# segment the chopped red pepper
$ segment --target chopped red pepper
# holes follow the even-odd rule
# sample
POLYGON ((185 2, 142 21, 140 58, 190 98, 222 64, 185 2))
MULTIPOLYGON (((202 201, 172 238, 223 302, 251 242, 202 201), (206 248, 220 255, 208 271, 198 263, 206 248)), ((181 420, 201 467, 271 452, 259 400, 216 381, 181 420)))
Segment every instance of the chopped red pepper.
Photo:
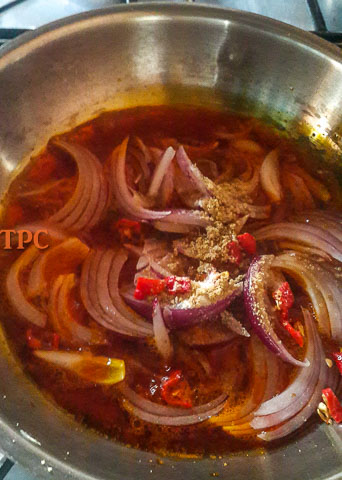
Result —
POLYGON ((130 220, 125 218, 121 218, 123 219, 118 220, 115 225, 117 229, 127 229, 127 228, 134 231, 136 233, 140 233, 141 229, 141 223, 140 223, 137 221, 130 220))
POLYGON ((341 375, 342 375, 342 352, 335 352, 333 353, 332 354, 333 358, 338 368, 341 375))
POLYGON ((58 350, 60 341, 60 337, 57 333, 53 332, 37 330, 35 332, 33 328, 29 328, 26 332, 26 338, 28 347, 34 350, 41 349, 45 349, 58 350))
POLYGON ((186 277, 169 276, 164 279, 166 284, 166 287, 169 293, 173 295, 181 293, 186 293, 190 291, 191 289, 191 282, 190 278, 186 277))
POLYGON ((248 254, 253 255, 256 253, 256 241, 254 237, 249 233, 245 233, 243 234, 237 236, 237 237, 240 247, 248 253, 248 254))
POLYGON ((161 395, 163 399, 167 404, 177 406, 184 408, 192 408, 191 390, 189 385, 187 381, 183 378, 180 369, 171 373, 168 378, 162 381, 161 390, 161 395))
POLYGON ((236 241, 230 241, 227 246, 231 262, 237 265, 239 265, 241 262, 242 258, 242 254, 241 249, 239 245, 236 241))
POLYGON ((114 229, 119 231, 121 241, 130 240, 135 236, 139 236, 141 233, 141 225, 142 224, 137 221, 130 220, 125 218, 123 218, 119 220, 114 224, 114 229))
POLYGON ((136 290, 135 288, 134 296, 136 299, 141 300, 148 296, 152 295, 156 295, 162 292, 165 288, 165 281, 161 279, 154 279, 142 277, 139 277, 137 281, 136 290))
POLYGON ((339 424, 342 420, 342 407, 338 399, 334 393, 330 388, 327 388, 322 390, 322 396, 323 400, 327 407, 332 418, 339 424))
POLYGON ((283 312, 287 312, 293 305, 294 301, 294 297, 292 291, 288 282, 283 282, 280 286, 272 295, 274 299, 276 302, 278 308, 283 312))
POLYGON ((304 343, 303 337, 302 336, 300 332, 293 327, 287 319, 283 318, 281 322, 282 326, 284 327, 294 340, 300 347, 303 347, 304 343))
POLYGON ((34 350, 39 349, 43 348, 42 347, 42 343, 41 340, 40 340, 33 335, 32 329, 28 329, 26 332, 26 336, 28 347, 34 350))
POLYGON ((57 333, 54 332, 52 335, 51 346, 53 350, 57 350, 59 349, 60 337, 57 333))

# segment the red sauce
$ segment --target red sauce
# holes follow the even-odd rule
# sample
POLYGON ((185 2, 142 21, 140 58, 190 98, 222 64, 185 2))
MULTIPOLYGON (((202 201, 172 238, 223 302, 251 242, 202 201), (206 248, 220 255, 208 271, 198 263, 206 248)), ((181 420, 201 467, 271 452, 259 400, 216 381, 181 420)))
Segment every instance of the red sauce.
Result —
MULTIPOLYGON (((107 113, 61 136, 65 140, 81 144, 96 155, 102 164, 106 164, 114 148, 127 136, 141 138, 146 145, 165 149, 175 138, 181 143, 187 145, 189 156, 200 164, 204 175, 212 176, 211 165, 200 160, 204 158, 216 163, 219 176, 224 173, 230 161, 235 165, 230 176, 235 177, 244 172, 248 163, 259 161, 260 155, 247 148, 235 148, 233 140, 247 140, 255 142, 262 153, 279 147, 281 166, 290 165, 294 156, 298 164, 304 163, 306 154, 290 141, 279 135, 277 131, 252 119, 195 108, 148 107, 107 113)), ((1 253, 1 304, 2 318, 11 346, 20 359, 24 369, 44 393, 50 396, 56 403, 85 424, 126 444, 143 449, 164 452, 218 454, 243 450, 261 444, 254 436, 239 437, 225 432, 219 427, 206 423, 184 427, 168 427, 149 424, 129 414, 122 406, 122 398, 117 386, 103 386, 80 379, 77 375, 38 360, 28 345, 26 334, 29 325, 18 317, 8 302, 4 285, 8 266, 19 256, 16 251, 1 253)), ((175 354, 167 366, 157 353, 154 345, 148 340, 129 341, 112 332, 106 332, 108 345, 89 347, 93 353, 124 359, 126 363, 126 377, 138 393, 151 400, 161 403, 161 382, 171 369, 181 369, 190 387, 195 405, 211 399, 221 392, 222 383, 227 384, 238 373, 238 379, 229 395, 228 402, 232 405, 242 403, 253 383, 252 367, 248 349, 249 339, 241 336, 220 347, 216 345, 197 349, 187 345, 182 334, 172 333, 175 354), (203 365, 210 364, 210 374, 206 373, 203 365)), ((46 219, 60 208, 71 196, 77 181, 75 164, 66 153, 49 142, 47 146, 12 183, 5 201, 6 208, 2 228, 46 219), (48 191, 43 188, 53 182, 60 182, 48 191), (40 188, 40 192, 33 195, 26 194, 40 188)), ((113 247, 120 242, 120 231, 113 226, 120 217, 117 211, 109 209, 105 217, 86 237, 89 246, 113 247)), ((70 308, 79 325, 96 326, 83 306, 77 288, 72 292, 70 308)), ((282 203, 273 209, 273 217, 287 217, 294 208, 290 190, 282 203)), ((239 300, 231 307, 237 319, 244 321, 243 303, 239 300)), ((283 389, 288 383, 293 369, 284 363, 281 384, 283 389)), ((122 284, 135 273, 134 259, 127 266, 121 280, 122 284)), ((260 206, 266 202, 265 194, 261 192, 255 200, 260 206)), ((142 235, 151 235, 151 227, 142 224, 142 235)), ((134 176, 134 162, 129 162, 127 176, 134 176)), ((35 326, 34 333, 40 339, 43 332, 35 326)), ((293 351, 301 355, 301 350, 292 344, 293 351)), ((80 272, 79 268, 74 271, 77 279, 80 272)), ((141 245, 138 234, 135 243, 141 245)), ((208 341, 204 333, 201 341, 208 341)), ((47 329, 53 331, 49 321, 47 329)), ((284 334, 287 344, 290 339, 284 334)), ((195 328, 190 336, 197 333, 195 328)))

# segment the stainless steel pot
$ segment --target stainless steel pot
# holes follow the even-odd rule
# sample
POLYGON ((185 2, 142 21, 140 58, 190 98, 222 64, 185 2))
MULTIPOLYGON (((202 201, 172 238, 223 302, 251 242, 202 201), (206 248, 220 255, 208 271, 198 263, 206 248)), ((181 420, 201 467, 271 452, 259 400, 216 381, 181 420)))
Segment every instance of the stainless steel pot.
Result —
MULTIPOLYGON (((332 163, 342 153, 339 128, 342 117, 342 60, 338 50, 313 36, 281 23, 251 14, 194 5, 153 5, 123 6, 74 17, 54 23, 22 37, 2 50, 0 57, 0 129, 1 191, 5 189, 22 160, 41 148, 50 136, 73 126, 105 109, 147 104, 183 103, 233 108, 271 119, 280 126, 298 134, 305 133, 317 147, 327 149, 332 163)), ((342 442, 339 430, 331 426, 312 427, 303 435, 267 452, 251 452, 224 459, 165 459, 162 465, 156 463, 155 455, 127 448, 84 429, 43 397, 24 375, 9 350, 2 334, 0 340, 0 445, 7 453, 34 474, 43 478, 70 479, 125 479, 188 478, 207 479, 216 472, 222 478, 268 480, 341 479, 342 442)))

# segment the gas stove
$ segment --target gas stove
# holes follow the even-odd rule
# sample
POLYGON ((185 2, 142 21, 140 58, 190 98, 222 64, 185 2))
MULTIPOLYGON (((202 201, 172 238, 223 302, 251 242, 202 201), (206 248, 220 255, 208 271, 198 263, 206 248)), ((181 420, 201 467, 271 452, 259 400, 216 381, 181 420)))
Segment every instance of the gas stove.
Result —
MULTIPOLYGON (((334 43, 342 48, 342 0, 220 0, 189 0, 198 3, 203 3, 243 10, 270 17, 314 33, 334 43)), ((32 30, 40 26, 55 20, 75 14, 119 4, 136 3, 142 3, 148 0, 0 0, 0 46, 28 30, 32 30)), ((0 480, 36 480, 30 473, 25 471, 17 464, 6 458, 1 451, 1 437, 0 440, 0 480)), ((172 0, 177 3, 187 0, 172 0)))

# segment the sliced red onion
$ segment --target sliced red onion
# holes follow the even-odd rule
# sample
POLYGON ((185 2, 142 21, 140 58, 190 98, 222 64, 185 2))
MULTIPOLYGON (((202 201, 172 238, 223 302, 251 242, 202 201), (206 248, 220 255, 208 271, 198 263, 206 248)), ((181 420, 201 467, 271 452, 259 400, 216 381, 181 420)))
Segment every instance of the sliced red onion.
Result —
POLYGON ((153 311, 152 315, 154 336, 157 348, 159 352, 166 361, 171 358, 173 352, 173 348, 169 336, 168 331, 165 325, 161 308, 157 298, 153 301, 153 311))
POLYGON ((266 359, 267 381, 263 378, 265 374, 263 369, 263 377, 261 377, 262 388, 260 389, 260 378, 254 366, 254 370, 257 374, 253 384, 252 389, 257 389, 256 384, 259 386, 258 390, 261 391, 263 396, 258 395, 257 400, 253 403, 257 406, 252 411, 249 407, 250 413, 241 417, 241 412, 238 418, 236 418, 229 423, 222 424, 223 430, 234 436, 249 436, 255 434, 254 429, 250 426, 250 422, 253 418, 253 415, 256 409, 264 401, 274 396, 277 391, 279 379, 280 365, 276 358, 263 346, 264 351, 264 355, 266 355, 266 359), (257 402, 261 402, 258 405, 257 402))
POLYGON ((269 273, 274 257, 265 255, 260 257, 255 257, 251 263, 247 273, 244 285, 244 299, 246 311, 252 327, 254 331, 259 337, 269 350, 276 354, 283 360, 299 367, 308 367, 309 363, 307 360, 303 362, 295 359, 285 347, 275 332, 272 325, 275 321, 275 317, 273 313, 267 293, 267 282, 269 273))
POLYGON ((222 323, 226 326, 233 332, 241 336, 250 337, 250 335, 246 329, 242 324, 242 323, 235 318, 232 313, 227 310, 221 314, 221 319, 222 323))
POLYGON ((252 176, 248 181, 239 179, 240 178, 236 179, 229 183, 230 187, 233 191, 236 190, 239 194, 244 195, 248 195, 253 193, 257 187, 259 183, 260 177, 260 171, 259 167, 254 167, 252 176))
POLYGON ((76 237, 69 237, 69 238, 55 246, 43 251, 39 258, 34 262, 28 278, 27 287, 27 293, 29 297, 33 298, 37 296, 43 296, 48 297, 50 284, 47 278, 46 279, 48 273, 50 277, 56 277, 60 274, 71 273, 82 263, 89 252, 89 248, 76 237), (66 254, 68 258, 64 258, 63 262, 60 262, 60 258, 66 254), (60 266, 62 271, 59 270, 60 266))
POLYGON ((278 245, 280 249, 285 250, 300 252, 307 255, 312 256, 320 257, 326 261, 327 262, 331 262, 333 259, 326 253, 317 248, 305 246, 298 243, 293 242, 289 241, 281 241, 277 242, 277 246, 278 245))
POLYGON ((288 240, 300 243, 311 247, 318 248, 342 263, 342 242, 329 232, 319 227, 309 225, 300 223, 289 223, 283 222, 270 225, 262 228, 254 233, 254 235, 257 241, 266 240, 288 240))
MULTIPOLYGON (((192 308, 169 307, 169 306, 162 307, 164 319, 167 327, 172 330, 192 326, 202 321, 209 320, 214 318, 228 307, 230 303, 242 293, 242 282, 234 285, 226 297, 212 304, 200 307, 192 308)), ((146 318, 151 318, 152 312, 152 307, 151 303, 135 299, 133 293, 128 291, 122 291, 121 294, 129 306, 146 318)))
POLYGON ((265 158, 262 164, 260 172, 260 179, 262 188, 269 198, 271 202, 280 202, 283 197, 282 186, 281 188, 279 168, 278 152, 277 148, 268 153, 265 158))
POLYGON ((163 219, 163 223, 172 223, 192 226, 205 227, 210 224, 209 218, 202 212, 194 210, 174 209, 168 216, 163 219))
POLYGON ((330 212, 326 212, 321 210, 315 210, 295 216, 294 220, 323 229, 327 231, 334 236, 340 241, 342 242, 342 228, 341 221, 338 214, 334 214, 330 212))
POLYGON ((139 257, 142 255, 143 251, 141 247, 131 244, 123 244, 124 247, 130 252, 139 257))
POLYGON ((140 220, 155 220, 163 218, 170 214, 170 211, 154 211, 143 208, 135 201, 130 192, 127 184, 125 168, 126 162, 126 155, 128 140, 128 136, 117 149, 115 149, 112 155, 111 175, 112 189, 114 195, 120 208, 123 212, 140 220))
POLYGON ((162 266, 157 262, 153 261, 155 260, 150 260, 150 265, 151 269, 159 278, 163 278, 168 277, 173 275, 172 272, 171 272, 162 266))
POLYGON ((58 224, 63 228, 68 230, 77 231, 87 228, 89 229, 97 223, 101 216, 105 208, 108 195, 108 188, 106 180, 103 174, 102 166, 98 159, 91 152, 79 145, 59 140, 54 142, 58 146, 70 154, 73 158, 77 165, 79 174, 76 188, 72 196, 66 204, 56 213, 49 218, 49 222, 58 224))
POLYGON ((168 147, 163 154, 158 164, 155 169, 148 192, 148 196, 155 197, 157 194, 164 178, 172 161, 175 156, 176 152, 172 147, 168 147))
POLYGON ((161 405, 152 402, 138 395, 129 387, 125 384, 121 384, 120 389, 121 393, 125 396, 124 403, 130 412, 134 415, 147 422, 160 425, 177 426, 196 424, 202 422, 219 413, 223 409, 228 394, 222 394, 215 399, 205 404, 189 409, 185 409, 161 405))
POLYGON ((81 297, 85 307, 91 316, 104 327, 126 336, 135 337, 144 337, 152 334, 152 326, 132 312, 122 300, 118 292, 118 287, 119 275, 122 268, 127 259, 127 254, 122 251, 116 252, 110 250, 104 251, 98 250, 90 253, 83 265, 80 286, 81 297))
POLYGON ((211 195, 205 184, 203 175, 195 165, 191 161, 184 150, 183 146, 180 146, 177 151, 176 155, 176 159, 180 168, 192 187, 197 190, 201 193, 203 198, 211 197, 211 195))
POLYGON ((49 300, 49 315, 54 331, 60 335, 62 341, 75 346, 80 346, 94 344, 102 344, 106 343, 105 336, 85 326, 78 323, 73 317, 70 311, 69 304, 70 292, 75 285, 75 274, 68 274, 66 275, 60 275, 55 281, 52 288, 49 300))
POLYGON ((149 264, 149 260, 147 256, 145 255, 141 255, 136 265, 136 268, 137 272, 138 272, 146 268, 149 264))
POLYGON ((211 420, 215 425, 227 427, 231 428, 239 425, 239 427, 247 421, 252 418, 252 414, 260 405, 264 398, 267 385, 267 379, 268 375, 267 368, 267 351, 260 341, 256 336, 252 336, 249 345, 250 354, 253 364, 252 384, 251 385, 249 394, 245 402, 236 406, 235 408, 225 411, 219 416, 211 420))
POLYGON ((271 212, 271 206, 269 205, 265 205, 259 206, 261 205, 244 204, 243 207, 244 210, 247 211, 251 218, 260 219, 265 219, 269 217, 271 212))
POLYGON ((286 272, 296 280, 305 290, 309 296, 312 303, 321 332, 329 338, 331 337, 340 343, 342 340, 342 303, 341 286, 333 274, 327 270, 320 264, 308 259, 303 255, 297 252, 289 252, 275 257, 272 267, 281 269, 286 272))
POLYGON ((203 169, 207 174, 207 175, 210 179, 215 180, 218 176, 219 175, 217 165, 213 160, 210 160, 205 158, 201 158, 197 160, 197 164, 202 172, 203 169))
POLYGON ((100 258, 98 254, 97 257, 93 251, 88 256, 83 264, 80 285, 80 295, 85 308, 93 319, 105 328, 125 335, 128 332, 117 325, 113 326, 110 320, 106 316, 99 303, 97 292, 97 281, 96 283, 98 265, 100 258))
POLYGON ((139 163, 145 179, 147 180, 150 178, 151 174, 150 169, 148 164, 152 162, 152 157, 151 153, 149 149, 143 142, 139 137, 135 137, 135 140, 142 154, 137 156, 139 163))
POLYGON ((310 368, 299 369, 293 382, 280 394, 264 402, 255 413, 255 417, 250 424, 255 429, 266 429, 282 423, 295 415, 307 404, 314 392, 324 359, 320 338, 316 330, 313 319, 307 310, 303 310, 307 335, 308 347, 306 356, 310 364, 310 368))
POLYGON ((40 327, 44 327, 46 324, 47 316, 27 300, 22 288, 20 278, 23 271, 37 259, 41 252, 36 247, 32 245, 13 263, 7 275, 6 282, 7 295, 10 302, 15 311, 22 317, 28 321, 40 327))
POLYGON ((119 290, 119 279, 121 271, 128 258, 127 253, 123 249, 119 249, 114 257, 112 261, 108 279, 110 296, 115 306, 120 313, 126 320, 130 327, 138 332, 147 336, 152 336, 152 325, 138 315, 135 311, 128 307, 126 303, 122 299, 119 290))
POLYGON ((154 226, 157 230, 172 233, 176 233, 185 234, 190 233, 193 229, 194 228, 188 225, 185 225, 173 223, 169 223, 161 221, 154 221, 154 226))
POLYGON ((301 427, 311 416, 316 410, 321 398, 323 388, 330 386, 332 380, 329 378, 332 373, 328 372, 328 368, 325 362, 323 351, 320 356, 320 366, 318 379, 314 385, 314 389, 312 394, 305 406, 291 418, 276 428, 269 431, 263 431, 257 436, 266 441, 270 441, 284 437, 301 427))
POLYGON ((174 185, 175 183, 174 178, 175 174, 174 171, 175 171, 173 163, 171 163, 168 168, 164 177, 161 187, 161 195, 162 205, 168 205, 171 201, 174 190, 174 185))

